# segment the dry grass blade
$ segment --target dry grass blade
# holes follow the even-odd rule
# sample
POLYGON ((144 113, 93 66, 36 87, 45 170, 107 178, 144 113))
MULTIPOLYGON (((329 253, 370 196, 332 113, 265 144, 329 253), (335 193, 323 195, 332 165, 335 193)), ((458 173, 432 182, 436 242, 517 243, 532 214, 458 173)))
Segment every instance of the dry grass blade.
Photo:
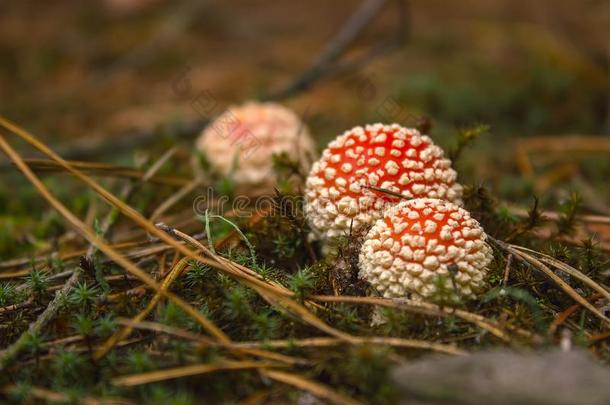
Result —
MULTIPOLYGON (((35 387, 28 387, 28 392, 30 397, 47 402, 58 403, 67 403, 71 402, 71 398, 67 395, 59 392, 52 391, 48 389, 34 386, 35 387)), ((84 405, 127 405, 134 404, 134 402, 123 399, 99 399, 88 397, 83 397, 78 400, 84 405)), ((8 395, 15 394, 19 391, 19 387, 13 384, 10 384, 0 388, 0 391, 8 395)))
POLYGON ((211 266, 225 271, 229 274, 240 279, 249 285, 252 285, 272 290, 276 293, 290 296, 294 293, 277 283, 270 283, 264 280, 261 275, 244 266, 239 265, 214 253, 200 242, 191 236, 175 228, 169 226, 163 223, 159 223, 155 226, 168 234, 177 238, 185 242, 194 248, 205 253, 211 259, 207 259, 203 263, 211 265, 211 266))
POLYGON ((522 261, 531 265, 543 272, 546 275, 556 284, 569 296, 581 305, 599 318, 607 324, 607 326, 610 326, 610 319, 608 318, 584 298, 574 290, 571 286, 558 276, 548 267, 535 257, 522 251, 517 249, 510 245, 500 241, 494 240, 496 244, 522 261))
MULTIPOLYGON (((231 348, 248 349, 264 348, 273 349, 278 349, 314 347, 314 348, 344 345, 345 341, 336 338, 328 337, 323 337, 309 338, 294 340, 276 340, 245 342, 236 342, 226 345, 213 341, 206 337, 181 329, 153 322, 141 321, 137 322, 129 319, 118 319, 117 323, 125 326, 164 333, 184 339, 196 342, 201 343, 205 346, 214 346, 219 347, 230 346, 231 348)), ((468 353, 452 345, 430 342, 422 340, 385 337, 366 336, 368 337, 356 337, 353 344, 358 345, 377 345, 416 349, 429 350, 452 355, 467 355, 468 353)), ((308 364, 309 362, 302 359, 287 356, 282 358, 273 358, 276 360, 284 362, 289 362, 293 364, 308 364)), ((268 355, 263 357, 271 359, 268 355)))
MULTIPOLYGON (((27 333, 22 334, 19 339, 10 346, 3 355, 2 362, 5 363, 16 356, 26 343, 30 335, 39 333, 44 326, 55 316, 61 306, 62 299, 67 296, 78 282, 82 271, 80 267, 78 267, 71 272, 66 273, 70 276, 46 308, 30 326, 27 333)), ((174 153, 170 150, 154 165, 143 174, 141 180, 144 182, 150 179, 162 165, 174 153)), ((116 219, 116 209, 112 208, 102 222, 101 228, 101 235, 107 233, 116 219)), ((121 197, 126 200, 134 189, 134 183, 130 182, 124 186, 121 192, 121 197)), ((96 250, 94 245, 90 244, 85 253, 87 257, 90 261, 96 250)))
POLYGON ((381 10, 386 2, 386 0, 363 0, 360 5, 341 28, 334 37, 321 51, 315 58, 309 68, 301 74, 295 78, 283 88, 268 95, 266 99, 282 99, 309 87, 327 73, 355 40, 359 37, 362 32, 381 10))
MULTIPOLYGON (((48 260, 48 256, 39 256, 32 258, 24 258, 14 259, 2 262, 0 262, 0 270, 17 268, 35 263, 44 266, 45 261, 48 260)), ((64 253, 61 253, 57 256, 59 260, 65 261, 79 257, 87 253, 87 249, 81 249, 64 253)), ((135 247, 151 243, 148 241, 143 242, 129 242, 113 244, 111 246, 116 249, 119 250, 135 247)), ((0 272, 0 278, 4 277, 9 278, 9 276, 4 276, 8 274, 8 272, 0 272)), ((31 269, 32 268, 28 268, 24 274, 30 273, 31 269)))
POLYGON ((25 269, 23 270, 4 272, 0 273, 0 279, 8 279, 21 277, 25 276, 31 272, 31 269, 25 269))
POLYGON ((564 135, 560 136, 541 136, 522 138, 518 139, 518 144, 529 152, 560 153, 566 153, 573 154, 575 151, 587 153, 610 153, 610 140, 606 139, 602 136, 570 135, 564 135))
POLYGON ((269 389, 255 392, 249 396, 245 399, 239 402, 240 405, 262 405, 268 403, 267 399, 269 398, 272 393, 269 389))
POLYGON ((336 392, 329 387, 298 375, 274 370, 262 370, 261 373, 266 376, 276 381, 284 383, 308 392, 319 398, 326 400, 332 404, 341 405, 357 405, 361 403, 336 392))
POLYGON ((158 218, 170 208, 175 204, 194 190, 201 184, 201 180, 192 180, 181 187, 177 192, 173 193, 170 197, 157 207, 150 217, 150 221, 154 221, 158 218))
POLYGON ((195 342, 202 348, 217 347, 222 347, 242 353, 266 359, 278 361, 290 365, 308 365, 311 363, 306 359, 294 357, 255 348, 244 347, 236 343, 227 344, 214 341, 207 337, 189 332, 189 331, 165 325, 155 322, 142 321, 136 322, 129 319, 118 319, 117 322, 122 325, 134 328, 153 331, 170 335, 195 342))
POLYGON ((196 342, 202 342, 210 345, 214 345, 217 343, 206 336, 197 334, 187 330, 151 321, 136 321, 135 318, 124 318, 118 317, 115 322, 119 325, 125 326, 129 328, 145 330, 161 333, 196 342))
POLYGON ((558 314, 550 325, 548 329, 548 333, 551 337, 556 332, 557 328, 561 325, 572 315, 580 308, 580 304, 574 304, 562 312, 558 314))
MULTIPOLYGON (((194 238, 175 228, 170 227, 160 222, 157 227, 180 239, 193 247, 206 253, 220 264, 224 266, 226 270, 239 277, 247 277, 242 275, 242 273, 257 280, 256 282, 258 286, 274 289, 275 293, 288 297, 293 297, 294 293, 279 282, 266 280, 258 273, 242 265, 215 254, 194 238)), ((305 303, 318 309, 324 310, 324 307, 310 300, 306 300, 305 303)), ((273 305, 266 296, 261 291, 260 293, 269 303, 273 305)), ((251 285, 244 278, 244 282, 253 288, 255 287, 251 285)))
MULTIPOLYGON (((325 296, 319 295, 311 297, 314 300, 321 302, 334 302, 362 304, 381 306, 403 310, 413 313, 430 316, 445 317, 453 315, 465 321, 472 323, 489 332, 500 339, 506 342, 511 342, 510 335, 505 331, 495 322, 480 315, 458 309, 446 307, 442 308, 434 304, 404 300, 391 300, 382 298, 370 297, 346 296, 325 296)), ((529 332, 515 327, 514 331, 520 335, 527 338, 535 338, 536 336, 529 332)))
MULTIPOLYGON (((276 296, 268 296, 268 298, 272 304, 295 315, 301 320, 332 336, 334 336, 346 342, 352 343, 356 343, 357 339, 351 335, 340 331, 327 324, 313 314, 302 305, 291 299, 283 296, 276 296)), ((259 291, 260 294, 265 292, 259 291)))
POLYGON ((603 296, 606 300, 610 301, 610 294, 607 290, 590 278, 575 268, 552 257, 543 253, 539 252, 523 247, 510 244, 511 247, 539 256, 541 261, 549 265, 553 266, 579 280, 592 289, 603 296))
POLYGON ((138 374, 124 376, 113 379, 113 384, 119 386, 133 386, 174 379, 210 373, 220 371, 239 370, 256 369, 260 369, 272 366, 278 366, 268 363, 249 361, 224 361, 215 363, 191 365, 138 374))
MULTIPOLYGON (((598 215, 588 215, 577 215, 576 218, 578 220, 586 223, 593 224, 610 225, 610 216, 598 215)), ((528 210, 523 208, 510 205, 507 205, 507 207, 511 213, 521 218, 527 218, 529 215, 528 210)), ((543 211, 542 216, 551 220, 558 220, 561 218, 561 214, 557 212, 549 211, 543 211)))
MULTIPOLYGON (((146 307, 131 320, 123 323, 126 327, 112 335, 94 354, 94 359, 99 359, 106 355, 117 343, 129 336, 134 326, 141 325, 143 320, 151 313, 162 298, 161 294, 157 293, 151 300, 146 307)), ((240 350, 235 346, 231 344, 220 344, 220 346, 235 350, 239 352, 273 360, 277 360, 289 364, 302 364, 307 362, 294 358, 261 350, 240 350)), ((161 284, 162 289, 166 291, 170 288, 171 284, 182 274, 189 262, 189 258, 182 258, 171 270, 161 284)), ((196 335, 182 332, 181 336, 190 339, 194 338, 199 341, 203 341, 208 345, 214 343, 207 338, 196 335)), ((162 331, 167 332, 171 330, 175 333, 175 328, 165 327, 162 331)), ((162 330, 157 327, 158 332, 162 330)))
POLYGON ((197 240, 179 231, 164 224, 157 224, 158 227, 203 251, 225 270, 230 274, 238 277, 245 284, 256 291, 263 298, 272 305, 276 306, 293 314, 303 321, 331 335, 349 342, 353 341, 354 337, 337 329, 330 326, 314 315, 302 305, 291 299, 293 293, 280 284, 276 283, 272 284, 263 279, 260 275, 249 269, 217 255, 212 252, 197 240))
MULTIPOLYGON (((189 304, 177 296, 167 291, 163 291, 158 283, 157 283, 145 272, 123 256, 102 239, 88 226, 80 220, 58 200, 53 196, 40 180, 29 168, 15 150, 6 143, 4 137, 0 136, 0 146, 45 199, 73 226, 75 230, 107 256, 121 266, 127 271, 138 278, 150 287, 157 291, 161 292, 164 296, 173 301, 182 309, 197 320, 205 329, 219 340, 228 342, 229 338, 219 329, 199 312, 189 304)), ((181 245, 177 244, 182 248, 188 250, 181 245)))
MULTIPOLYGON (((30 333, 39 331, 53 317, 60 306, 60 300, 62 296, 66 296, 68 293, 77 282, 79 277, 79 272, 75 270, 58 293, 56 293, 55 297, 47 307, 28 328, 28 332, 24 333, 11 345, 0 354, 0 370, 5 369, 10 362, 14 359, 25 346, 29 339, 30 333)), ((16 152, 8 145, 2 135, 0 135, 0 146, 27 176, 30 178, 37 189, 45 191, 49 195, 48 191, 23 162, 16 152)))
MULTIPOLYGON (((366 344, 418 349, 430 350, 442 353, 456 355, 466 355, 466 352, 451 345, 442 344, 421 340, 386 337, 376 337, 357 337, 355 344, 362 345, 366 344)), ((273 340, 262 342, 237 342, 233 344, 237 347, 251 348, 255 347, 278 348, 313 347, 326 347, 342 345, 346 343, 339 339, 327 337, 318 337, 316 338, 310 338, 295 340, 273 340)))
MULTIPOLYGON (((95 352, 94 357, 96 360, 101 358, 107 354, 114 346, 117 343, 131 334, 133 328, 125 327, 108 338, 100 348, 95 352)), ((175 265, 161 284, 161 288, 163 291, 167 291, 171 285, 180 275, 188 264, 189 258, 183 258, 175 265)), ((145 308, 133 318, 134 322, 142 321, 151 313, 162 298, 162 294, 158 292, 153 297, 145 308)))
POLYGON ((596 343, 610 338, 610 332, 605 332, 603 333, 597 334, 593 336, 589 339, 589 344, 591 345, 596 343))
MULTIPOLYGON (((72 161, 67 161, 71 166, 86 173, 96 176, 129 178, 138 180, 143 178, 145 173, 143 171, 126 167, 120 167, 104 163, 72 161)), ((46 159, 24 159, 25 163, 36 173, 50 173, 65 172, 65 169, 55 161, 46 159)), ((187 185, 192 181, 190 179, 167 175, 154 175, 146 179, 148 182, 156 184, 180 187, 187 185)))

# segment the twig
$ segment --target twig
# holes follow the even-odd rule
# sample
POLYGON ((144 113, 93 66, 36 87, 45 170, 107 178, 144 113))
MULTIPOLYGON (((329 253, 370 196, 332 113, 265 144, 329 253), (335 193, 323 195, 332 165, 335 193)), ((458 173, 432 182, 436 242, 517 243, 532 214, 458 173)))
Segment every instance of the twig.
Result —
MULTIPOLYGON (((112 142, 108 142, 107 136, 89 137, 79 142, 72 140, 68 144, 56 146, 60 155, 68 159, 77 159, 88 160, 103 154, 150 145, 157 141, 162 134, 171 134, 172 139, 192 139, 204 129, 209 123, 210 119, 206 117, 201 119, 183 122, 170 128, 166 125, 160 125, 155 128, 151 128, 131 130, 114 136, 112 142)), ((268 95, 262 99, 279 101, 305 90, 322 77, 360 34, 377 14, 387 0, 364 0, 359 8, 351 17, 331 42, 323 50, 312 64, 310 68, 285 87, 268 95)), ((360 68, 365 62, 369 62, 377 56, 394 48, 402 43, 407 33, 405 27, 405 11, 404 0, 398 0, 399 9, 398 13, 400 18, 397 39, 391 44, 385 43, 374 49, 363 57, 342 66, 336 66, 341 71, 360 68)), ((10 162, 0 162, 0 170, 4 170, 10 167, 10 162)))
POLYGON ((204 214, 204 220, 206 237, 208 244, 208 248, 211 253, 215 255, 216 253, 214 246, 213 237, 211 233, 210 223, 208 210, 206 210, 204 214))
POLYGON ((575 153, 610 153, 610 140, 603 136, 570 135, 553 136, 541 136, 518 139, 517 144, 522 147, 528 152, 542 152, 546 154, 553 153, 567 153, 571 155, 575 153))
POLYGON ((331 67, 360 35, 370 22, 380 11, 385 4, 387 0, 363 0, 360 6, 347 21, 332 40, 326 45, 307 70, 297 77, 286 86, 272 93, 267 97, 270 99, 280 99, 308 88, 316 81, 328 71, 331 67))
POLYGON ((404 195, 398 192, 397 192, 387 189, 375 186, 366 185, 362 187, 364 188, 379 192, 398 198, 406 200, 410 200, 411 198, 404 195))
MULTIPOLYGON (((398 20, 397 27, 397 31, 394 37, 378 44, 370 49, 362 55, 354 58, 344 63, 338 63, 335 65, 333 75, 340 75, 350 71, 354 71, 360 69, 383 54, 388 53, 404 45, 410 35, 410 2, 406 0, 396 0, 398 20)), ((429 133, 426 130, 421 132, 429 133)))
POLYGON ((3 307, 0 307, 0 315, 3 314, 12 312, 16 311, 20 309, 29 307, 33 304, 34 300, 30 298, 27 301, 3 307))
POLYGON ((161 48, 169 46, 172 42, 176 42, 182 33, 190 28, 201 16, 203 9, 210 4, 206 1, 195 1, 190 0, 175 3, 179 3, 174 12, 163 14, 164 18, 158 25, 157 29, 142 43, 138 44, 125 53, 103 70, 96 72, 96 75, 90 83, 94 86, 98 86, 105 85, 110 78, 117 72, 127 68, 133 69, 150 61, 151 58, 157 56, 155 52, 161 48))

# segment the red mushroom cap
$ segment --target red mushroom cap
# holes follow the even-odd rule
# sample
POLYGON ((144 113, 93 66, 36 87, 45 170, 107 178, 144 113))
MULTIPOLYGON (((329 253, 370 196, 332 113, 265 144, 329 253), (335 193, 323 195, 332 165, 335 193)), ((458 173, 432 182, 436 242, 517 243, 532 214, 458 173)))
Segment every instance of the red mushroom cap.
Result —
POLYGON ((445 286, 455 294, 465 298, 472 298, 483 289, 488 265, 493 258, 492 251, 486 242, 486 235, 477 221, 465 210, 452 203, 436 199, 423 198, 401 202, 386 213, 369 231, 362 246, 359 260, 360 266, 360 277, 366 279, 379 293, 388 298, 432 298, 439 289, 438 276, 444 278, 445 286))
POLYGON ((451 167, 451 161, 445 158, 442 149, 434 144, 428 136, 420 134, 418 130, 401 127, 397 124, 387 125, 376 124, 363 127, 356 127, 347 131, 331 142, 323 152, 321 159, 314 164, 306 183, 306 214, 315 234, 323 239, 327 239, 344 234, 352 227, 356 228, 367 224, 371 224, 382 215, 388 204, 392 205, 400 201, 400 197, 378 190, 383 189, 409 198, 426 197, 439 198, 461 204, 462 187, 456 182, 457 174, 451 167))

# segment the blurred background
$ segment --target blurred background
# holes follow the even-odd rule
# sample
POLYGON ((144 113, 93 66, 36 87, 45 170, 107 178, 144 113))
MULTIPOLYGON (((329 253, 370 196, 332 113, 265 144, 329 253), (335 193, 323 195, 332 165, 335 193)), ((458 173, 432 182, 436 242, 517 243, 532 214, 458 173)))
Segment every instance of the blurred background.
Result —
MULTIPOLYGON (((610 197, 610 113, 609 50, 610 2, 601 0, 529 1, 496 0, 434 1, 378 1, 322 0, 274 2, 246 0, 210 1, 118 0, 41 2, 11 0, 0 3, 0 112, 39 136, 67 158, 131 164, 135 150, 160 151, 177 142, 189 148, 200 127, 230 104, 273 96, 302 114, 321 146, 348 127, 379 121, 393 121, 412 126, 426 121, 433 139, 447 148, 455 144, 459 130, 483 123, 490 128, 459 161, 460 176, 466 184, 484 184, 501 197, 513 202, 530 201, 533 193, 551 205, 577 189, 589 210, 607 214, 610 197), (289 87, 333 46, 353 14, 369 6, 367 21, 325 67, 305 76, 306 86, 289 87)), ((27 197, 15 201, 7 191, 19 181, 4 176, 0 189, 0 209, 16 213, 27 197)), ((19 148, 27 156, 36 156, 30 149, 19 148)), ((6 174, 7 160, 0 156, 6 174)))

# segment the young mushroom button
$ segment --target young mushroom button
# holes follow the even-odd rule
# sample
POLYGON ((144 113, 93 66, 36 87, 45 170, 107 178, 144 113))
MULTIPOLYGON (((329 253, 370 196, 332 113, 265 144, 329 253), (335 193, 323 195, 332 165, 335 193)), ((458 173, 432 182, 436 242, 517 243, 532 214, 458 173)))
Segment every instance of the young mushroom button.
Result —
POLYGON ((197 141, 197 148, 203 153, 213 169, 220 174, 233 179, 240 192, 251 195, 260 195, 272 192, 277 180, 273 170, 273 154, 286 153, 291 160, 299 162, 300 169, 305 173, 309 170, 311 159, 315 154, 315 146, 307 128, 295 113, 282 105, 275 103, 248 102, 241 106, 233 106, 212 122, 202 133, 197 141))
POLYGON ((382 295, 387 298, 405 298, 434 300, 439 297, 439 290, 443 287, 451 299, 457 296, 467 299, 472 298, 484 290, 487 268, 493 257, 491 248, 486 242, 486 234, 476 220, 465 210, 452 203, 436 199, 425 198, 404 201, 395 206, 370 229, 362 246, 359 258, 360 271, 359 276, 367 281, 382 295))
POLYGON ((430 138, 414 129, 405 128, 397 124, 387 125, 375 124, 350 129, 329 144, 319 161, 315 162, 306 182, 305 197, 305 212, 314 234, 323 241, 348 233, 350 229, 355 229, 364 225, 371 225, 382 216, 386 208, 402 200, 393 193, 410 198, 427 197, 438 198, 461 204, 462 186, 456 182, 457 174, 451 167, 451 161, 445 158, 442 149, 435 145, 430 138))

